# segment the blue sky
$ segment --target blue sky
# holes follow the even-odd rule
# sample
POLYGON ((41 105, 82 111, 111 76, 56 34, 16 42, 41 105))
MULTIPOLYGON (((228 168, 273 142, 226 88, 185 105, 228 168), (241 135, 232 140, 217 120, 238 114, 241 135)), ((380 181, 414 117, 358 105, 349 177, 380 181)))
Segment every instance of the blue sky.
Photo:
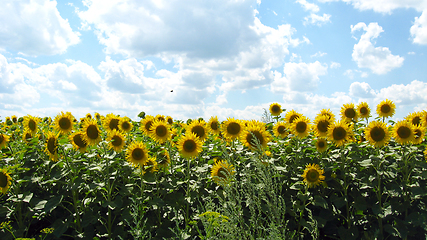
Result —
POLYGON ((231 117, 242 119, 261 119, 263 111, 276 101, 288 110, 293 109, 313 119, 322 108, 330 108, 337 116, 343 104, 368 102, 375 118, 376 105, 387 98, 397 105, 395 119, 402 119, 410 112, 427 110, 427 55, 427 0, 294 0, 290 1, 230 0, 203 1, 197 0, 93 0, 71 1, 33 0, 3 0, 0 12, 0 118, 13 115, 55 116, 61 111, 69 111, 78 119, 87 113, 118 114, 137 120, 138 113, 169 115, 176 119, 183 119, 216 116, 221 120, 231 117))

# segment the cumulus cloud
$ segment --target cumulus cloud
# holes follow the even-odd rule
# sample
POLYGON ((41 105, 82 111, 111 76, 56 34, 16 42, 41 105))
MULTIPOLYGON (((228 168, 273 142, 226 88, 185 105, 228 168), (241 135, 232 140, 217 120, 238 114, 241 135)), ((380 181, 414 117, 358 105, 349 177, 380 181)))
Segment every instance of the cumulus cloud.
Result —
POLYGON ((369 84, 365 82, 354 82, 350 85, 349 92, 350 96, 361 98, 374 98, 375 96, 375 91, 371 88, 369 84))
POLYGON ((414 25, 410 28, 410 32, 412 37, 413 37, 413 43, 415 43, 425 45, 427 44, 427 10, 424 10, 421 15, 420 17, 415 17, 414 25))
POLYGON ((377 96, 382 99, 389 99, 396 102, 400 105, 416 105, 427 102, 427 83, 418 80, 414 80, 408 84, 394 84, 388 87, 384 88, 380 90, 377 96))
POLYGON ((56 7, 56 1, 46 0, 33 1, 23 0, 4 0, 0 9, 0 22, 2 22, 2 26, 0 29, 0 47, 16 51, 21 52, 27 55, 51 55, 64 53, 68 47, 76 44, 80 42, 79 33, 72 30, 68 21, 60 16, 58 9, 56 7))
MULTIPOLYGON (((348 4, 352 4, 356 9, 363 10, 372 10, 376 12, 383 13, 392 13, 392 11, 398 8, 413 8, 417 10, 417 11, 421 11, 427 8, 427 2, 424 0, 409 0, 411 1, 405 0, 374 0, 376 1, 368 0, 342 0, 340 1, 344 2, 348 4)), ((335 2, 340 0, 318 0, 318 1, 323 3, 328 2, 335 2)))
POLYGON ((322 16, 312 13, 310 15, 304 18, 304 20, 303 24, 305 25, 310 24, 314 24, 320 26, 326 23, 331 22, 330 20, 331 16, 330 14, 325 14, 325 12, 322 16))
POLYGON ((370 42, 379 37, 380 33, 384 31, 381 26, 378 25, 378 23, 371 23, 367 26, 364 22, 360 22, 354 26, 351 26, 351 32, 353 33, 359 30, 366 31, 362 35, 358 43, 354 45, 352 56, 353 60, 357 63, 359 68, 367 68, 371 69, 373 73, 378 74, 384 74, 390 71, 395 68, 401 67, 405 58, 397 55, 393 55, 390 50, 386 47, 374 47, 374 43, 370 42))
POLYGON ((313 3, 309 3, 305 0, 296 0, 297 3, 301 4, 301 5, 305 11, 316 12, 318 12, 320 10, 318 6, 319 5, 317 5, 313 3))

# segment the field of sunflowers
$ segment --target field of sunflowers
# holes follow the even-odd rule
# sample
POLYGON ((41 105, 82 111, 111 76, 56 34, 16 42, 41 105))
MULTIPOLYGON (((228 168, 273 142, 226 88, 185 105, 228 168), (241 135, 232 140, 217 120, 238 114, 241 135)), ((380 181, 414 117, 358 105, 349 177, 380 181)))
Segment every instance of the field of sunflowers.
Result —
POLYGON ((392 121, 396 106, 392 101, 384 100, 373 109, 366 103, 344 104, 337 115, 328 109, 322 109, 313 120, 294 110, 287 111, 276 103, 271 104, 258 120, 243 120, 228 118, 221 122, 214 116, 207 120, 201 119, 176 120, 169 116, 150 116, 141 111, 138 122, 112 113, 103 116, 96 112, 78 120, 69 112, 60 112, 55 118, 31 116, 9 116, 0 121, 0 235, 2 240, 13 239, 348 239, 427 239, 427 171, 425 134, 427 125, 427 111, 410 113, 404 120, 392 121))

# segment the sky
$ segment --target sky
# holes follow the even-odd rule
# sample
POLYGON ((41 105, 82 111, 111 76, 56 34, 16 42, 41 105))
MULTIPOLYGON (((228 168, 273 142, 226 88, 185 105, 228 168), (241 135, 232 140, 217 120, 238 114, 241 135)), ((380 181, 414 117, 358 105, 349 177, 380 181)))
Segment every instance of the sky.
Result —
POLYGON ((80 1, 26 0, 2 0, 0 11, 0 119, 9 116, 55 116, 61 112, 70 112, 77 118, 97 112, 104 115, 111 113, 137 120, 140 112, 155 116, 159 114, 183 120, 202 117, 207 121, 212 115, 221 120, 228 118, 260 120, 271 103, 279 103, 286 111, 295 110, 313 120, 321 109, 329 109, 338 116, 343 104, 367 102, 374 118, 377 105, 386 98, 396 103, 396 113, 393 118, 398 120, 415 111, 427 110, 427 0, 204 0, 84 0, 80 1))

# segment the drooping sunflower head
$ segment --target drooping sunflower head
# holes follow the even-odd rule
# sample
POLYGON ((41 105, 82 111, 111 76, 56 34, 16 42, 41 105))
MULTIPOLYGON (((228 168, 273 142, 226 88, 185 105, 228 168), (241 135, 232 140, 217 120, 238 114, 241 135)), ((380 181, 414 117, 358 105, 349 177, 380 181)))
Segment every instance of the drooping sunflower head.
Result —
POLYGON ((53 132, 48 132, 46 138, 46 146, 45 151, 49 156, 49 157, 52 161, 57 162, 58 160, 58 134, 53 132))
POLYGON ((414 126, 414 137, 413 144, 421 144, 423 141, 425 136, 426 128, 424 126, 420 125, 416 126, 414 126))
POLYGON ((405 121, 406 120, 415 126, 420 126, 422 125, 423 113, 421 112, 414 112, 405 117, 405 121))
POLYGON ((341 109, 341 115, 342 119, 343 119, 347 121, 353 121, 351 120, 357 121, 358 117, 358 113, 353 103, 347 103, 349 104, 344 104, 342 108, 341 109))
POLYGON ((166 118, 166 122, 170 125, 172 125, 174 122, 173 118, 171 116, 167 116, 166 118))
POLYGON ((271 115, 274 116, 280 116, 280 115, 282 112, 283 111, 280 104, 276 103, 271 103, 273 104, 270 104, 269 110, 271 115))
POLYGON ((122 151, 124 147, 126 142, 126 138, 123 132, 122 132, 115 129, 108 133, 107 141, 109 142, 109 148, 114 150, 116 152, 120 152, 122 151))
POLYGON ((151 125, 152 125, 154 121, 154 117, 150 115, 146 115, 141 121, 140 128, 142 132, 146 135, 149 135, 150 133, 151 125))
POLYGON ((67 113, 61 112, 55 117, 54 121, 55 125, 55 129, 62 134, 65 135, 69 134, 73 129, 74 117, 70 112, 65 112, 67 113))
POLYGON ((324 170, 320 168, 318 164, 307 164, 303 174, 301 176, 305 180, 303 180, 306 185, 310 188, 318 186, 325 178, 325 176, 323 176, 324 172, 324 170))
POLYGON ((341 120, 341 121, 329 124, 328 131, 327 138, 331 141, 338 147, 342 146, 353 139, 352 132, 352 128, 345 120, 341 120))
POLYGON ((288 125, 289 127, 292 124, 295 119, 301 116, 302 116, 302 114, 295 111, 296 110, 292 110, 288 112, 287 112, 285 116, 285 121, 288 125))
POLYGON ((101 120, 101 116, 100 113, 96 112, 95 114, 95 118, 98 120, 101 120))
POLYGON ((310 121, 307 117, 300 115, 302 116, 298 117, 295 119, 294 120, 290 126, 290 129, 292 133, 293 134, 297 137, 300 138, 304 138, 308 136, 310 131, 310 121))
POLYGON ((267 147, 267 143, 271 141, 271 137, 270 133, 266 131, 264 126, 258 123, 250 123, 241 134, 241 139, 244 145, 248 147, 248 148, 252 150, 256 150, 260 148, 264 149, 267 147))
POLYGON ((288 136, 289 132, 287 128, 287 123, 283 121, 280 121, 276 123, 273 128, 274 135, 281 138, 286 138, 284 137, 288 136))
POLYGON ((97 145, 101 140, 101 132, 98 126, 97 121, 96 119, 89 119, 84 122, 82 127, 83 137, 84 141, 89 145, 94 146, 92 145, 97 145))
POLYGON ((22 140, 26 142, 30 142, 33 137, 36 137, 36 135, 32 136, 34 135, 30 132, 32 131, 26 130, 25 129, 22 135, 22 140))
POLYGON ((182 157, 190 159, 198 156, 202 149, 203 142, 193 133, 191 132, 186 132, 186 134, 180 137, 177 143, 177 147, 182 157))
POLYGON ((125 116, 126 117, 120 118, 119 123, 119 127, 120 131, 128 133, 132 130, 133 126, 131 119, 125 116))
POLYGON ((327 140, 324 138, 317 138, 316 142, 315 140, 315 145, 318 152, 322 152, 321 153, 326 151, 328 147, 327 140))
POLYGON ((357 109, 358 114, 360 118, 363 118, 368 119, 370 117, 370 113, 371 111, 368 104, 366 102, 362 102, 358 104, 357 109))
POLYGON ((219 185, 225 186, 226 185, 231 182, 235 172, 234 166, 227 161, 225 160, 219 160, 215 159, 215 162, 211 170, 211 176, 214 181, 219 185))
POLYGON ((0 149, 4 148, 5 146, 6 148, 7 142, 8 142, 10 137, 5 134, 1 133, 0 134, 0 149))
POLYGON ((169 125, 166 121, 162 120, 154 120, 154 121, 150 128, 149 135, 153 140, 159 143, 164 143, 170 139, 171 135, 171 133, 169 125))
POLYGON ((13 123, 17 123, 18 119, 16 115, 12 115, 11 119, 13 123))
POLYGON ((84 137, 84 133, 80 131, 74 133, 69 136, 69 140, 73 146, 74 149, 78 150, 82 153, 84 153, 86 151, 88 144, 85 142, 84 137))
POLYGON ((144 143, 140 141, 138 141, 130 144, 126 152, 126 157, 127 161, 131 163, 134 167, 143 167, 146 163, 148 160, 149 156, 148 151, 144 143))
POLYGON ((38 130, 38 126, 37 126, 40 121, 41 120, 37 117, 31 116, 32 115, 28 115, 24 117, 23 124, 24 129, 30 130, 29 131, 33 134, 35 134, 38 130))
POLYGON ((329 117, 325 115, 318 115, 315 119, 313 127, 314 134, 319 137, 326 137, 328 132, 328 128, 331 122, 330 117, 329 117))
POLYGON ((86 118, 91 119, 92 117, 93 116, 89 113, 88 112, 85 116, 86 118))
POLYGON ((221 126, 221 131, 223 135, 226 139, 230 141, 231 140, 238 139, 240 135, 244 129, 244 125, 240 120, 232 118, 227 118, 227 119, 221 126))
POLYGON ((6 194, 8 190, 11 185, 12 178, 10 176, 8 172, 4 169, 0 169, 0 191, 2 194, 6 194))
POLYGON ((207 138, 208 134, 208 130, 206 127, 206 122, 203 120, 193 120, 186 128, 186 132, 191 132, 195 134, 201 141, 203 141, 207 138))
POLYGON ((164 121, 166 121, 166 119, 164 115, 161 115, 159 114, 155 116, 155 120, 164 121))
POLYGON ((157 171, 158 171, 158 164, 155 158, 153 157, 148 157, 148 158, 143 167, 143 169, 142 173, 145 174, 146 172, 150 172, 153 173, 157 171))
POLYGON ((318 115, 316 117, 324 115, 328 117, 330 121, 330 122, 334 122, 335 120, 335 116, 331 110, 329 109, 322 109, 318 115))
POLYGON ((401 144, 407 144, 412 142, 415 138, 414 130, 414 126, 410 123, 409 122, 402 120, 404 121, 399 121, 394 125, 393 130, 393 136, 396 141, 401 144))
POLYGON ((119 125, 120 117, 112 113, 108 113, 110 114, 107 114, 104 120, 102 121, 104 129, 108 132, 109 132, 115 129, 118 130, 119 130, 119 125))
POLYGON ((383 100, 379 105, 378 103, 376 111, 380 118, 381 117, 391 117, 394 115, 396 106, 395 105, 391 100, 385 99, 387 100, 383 100))
POLYGON ((220 132, 220 123, 217 116, 211 116, 209 122, 207 124, 208 130, 213 134, 214 134, 218 135, 220 132))
POLYGON ((364 134, 365 132, 365 137, 369 142, 369 143, 375 147, 382 147, 385 145, 387 145, 390 140, 391 136, 391 134, 388 129, 386 123, 378 121, 373 121, 369 123, 369 124, 365 129, 364 134))

